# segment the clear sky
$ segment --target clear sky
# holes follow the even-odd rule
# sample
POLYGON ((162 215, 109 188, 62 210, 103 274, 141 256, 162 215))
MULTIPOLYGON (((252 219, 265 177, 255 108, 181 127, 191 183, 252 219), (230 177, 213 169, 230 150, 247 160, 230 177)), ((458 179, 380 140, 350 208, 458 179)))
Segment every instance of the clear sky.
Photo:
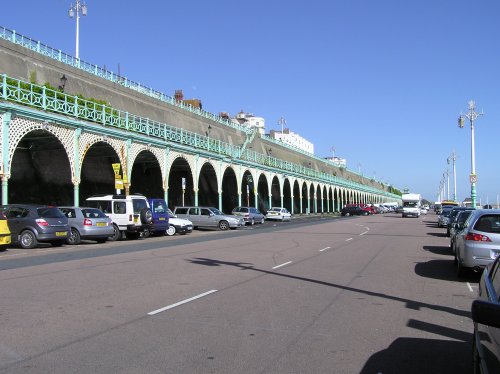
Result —
MULTIPOLYGON (((242 109, 266 119, 266 130, 279 129, 278 121, 283 115, 289 128, 314 143, 316 156, 324 157, 334 155, 347 159, 348 168, 393 185, 401 190, 406 186, 431 201, 436 199, 448 158, 454 150, 457 155, 457 196, 460 201, 470 195, 469 175, 471 168, 471 133, 469 123, 463 130, 457 127, 459 112, 466 112, 468 100, 475 99, 479 111, 486 113, 475 122, 476 162, 478 201, 495 203, 500 190, 500 165, 493 153, 500 145, 500 0, 252 0, 131 1, 87 0, 88 15, 80 20, 80 58, 118 73, 119 65, 121 75, 173 96, 175 89, 182 89, 186 98, 201 98, 204 109, 217 114, 224 111, 234 115, 242 109)), ((3 1, 0 13, 0 25, 71 54, 75 53, 75 20, 68 17, 69 0, 3 1)), ((450 197, 453 197, 453 177, 450 164, 450 197)))

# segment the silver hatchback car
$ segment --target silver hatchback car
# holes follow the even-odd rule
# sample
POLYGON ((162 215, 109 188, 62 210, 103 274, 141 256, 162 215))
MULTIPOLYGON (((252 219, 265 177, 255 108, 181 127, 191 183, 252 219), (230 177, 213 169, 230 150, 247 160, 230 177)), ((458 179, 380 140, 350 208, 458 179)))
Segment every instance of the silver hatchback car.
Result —
POLYGON ((474 210, 464 224, 464 229, 457 234, 455 238, 455 256, 457 267, 457 275, 461 278, 470 268, 476 271, 480 271, 493 261, 500 253, 500 210, 481 209, 479 210, 474 210))
POLYGON ((94 240, 100 243, 106 242, 110 236, 114 235, 113 221, 100 210, 96 208, 78 207, 58 207, 68 219, 68 224, 70 227, 70 234, 67 238, 67 244, 76 245, 80 243, 82 239, 94 240))

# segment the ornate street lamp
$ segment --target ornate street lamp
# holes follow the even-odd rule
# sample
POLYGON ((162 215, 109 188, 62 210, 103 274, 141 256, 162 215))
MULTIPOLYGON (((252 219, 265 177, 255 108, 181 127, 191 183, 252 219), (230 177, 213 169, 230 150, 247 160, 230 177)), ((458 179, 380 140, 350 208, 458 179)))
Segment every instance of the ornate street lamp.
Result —
POLYGON ((71 4, 69 10, 68 9, 68 14, 70 18, 74 18, 76 12, 76 58, 79 59, 79 22, 80 14, 85 17, 87 14, 87 7, 84 1, 83 3, 79 0, 75 0, 75 5, 71 4))
POLYGON ((471 172, 470 176, 471 190, 471 196, 472 206, 475 210, 476 206, 476 187, 477 177, 475 169, 475 149, 474 126, 474 121, 480 116, 484 115, 483 111, 482 113, 477 113, 475 103, 472 99, 468 103, 468 108, 469 112, 464 115, 460 114, 458 120, 458 125, 460 128, 464 128, 465 117, 470 121, 471 131, 471 172))

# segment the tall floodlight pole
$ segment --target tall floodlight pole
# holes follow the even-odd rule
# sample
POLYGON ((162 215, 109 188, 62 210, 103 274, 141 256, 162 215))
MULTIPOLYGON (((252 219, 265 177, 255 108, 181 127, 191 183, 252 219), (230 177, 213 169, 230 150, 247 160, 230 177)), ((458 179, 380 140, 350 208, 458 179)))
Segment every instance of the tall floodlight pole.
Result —
POLYGON ((475 103, 472 99, 468 103, 468 112, 464 115, 460 114, 458 120, 458 125, 460 128, 464 128, 465 117, 470 121, 471 131, 471 172, 470 176, 471 190, 471 198, 472 206, 475 210, 476 206, 476 187, 477 177, 475 169, 475 149, 474 126, 474 121, 480 116, 485 114, 482 112, 477 114, 475 103))
POLYGON ((69 9, 68 12, 69 17, 71 18, 75 17, 76 19, 76 52, 75 56, 78 60, 79 58, 79 24, 80 14, 85 17, 87 14, 87 7, 84 1, 83 3, 79 0, 75 0, 75 5, 71 4, 69 9))
POLYGON ((454 185, 453 200, 456 201, 457 201, 457 194, 456 175, 456 162, 457 156, 454 151, 448 158, 447 161, 449 165, 451 161, 452 162, 453 176, 453 187, 454 185))
POLYGON ((286 121, 284 117, 280 117, 280 119, 278 121, 278 125, 281 125, 281 134, 283 134, 284 130, 284 126, 286 126, 286 121))

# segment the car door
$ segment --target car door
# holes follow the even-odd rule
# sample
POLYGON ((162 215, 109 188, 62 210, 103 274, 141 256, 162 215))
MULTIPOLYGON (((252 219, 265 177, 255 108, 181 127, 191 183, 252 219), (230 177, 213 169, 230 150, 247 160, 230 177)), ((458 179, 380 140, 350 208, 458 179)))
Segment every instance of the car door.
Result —
POLYGON ((192 222, 194 226, 205 226, 200 216, 200 209, 197 207, 192 207, 188 209, 187 219, 188 219, 192 222))
POLYGON ((24 226, 24 221, 27 216, 29 211, 22 207, 15 206, 7 207, 7 211, 5 213, 8 221, 8 225, 11 232, 11 238, 16 241, 20 233, 24 226))
POLYGON ((206 208, 200 208, 200 222, 203 222, 202 226, 207 226, 214 227, 218 225, 218 217, 211 212, 210 209, 206 208))

